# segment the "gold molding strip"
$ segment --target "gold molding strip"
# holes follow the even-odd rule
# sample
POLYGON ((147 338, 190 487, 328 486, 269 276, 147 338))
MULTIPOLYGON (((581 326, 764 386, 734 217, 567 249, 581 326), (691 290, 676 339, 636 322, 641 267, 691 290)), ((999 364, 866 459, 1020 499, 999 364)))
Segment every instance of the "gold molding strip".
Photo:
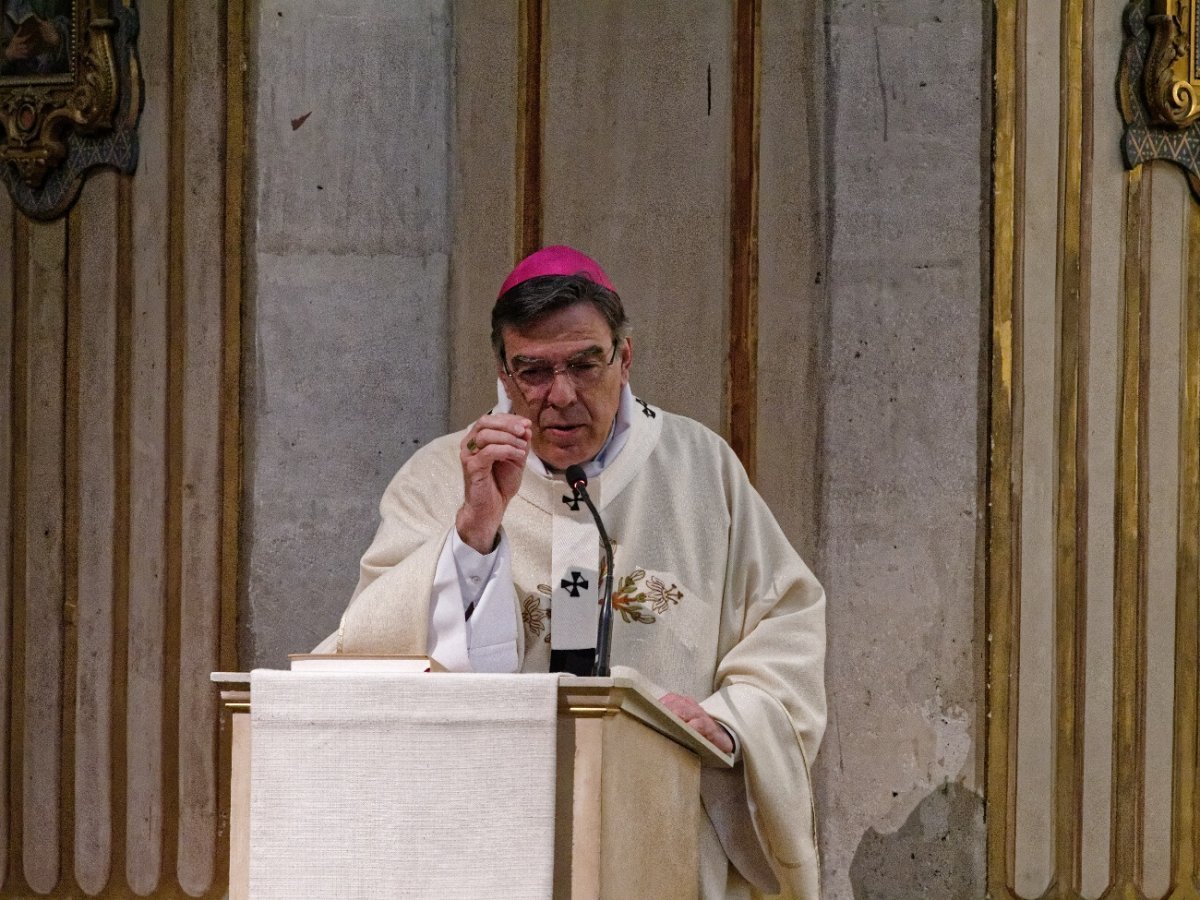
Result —
POLYGON ((1057 423, 1057 482, 1055 512, 1055 717, 1053 823, 1054 839, 1051 893, 1076 892, 1080 881, 1084 675, 1086 624, 1086 492, 1087 453, 1086 400, 1086 350, 1090 225, 1085 206, 1090 207, 1092 125, 1091 121, 1090 44, 1085 52, 1087 1, 1067 0, 1062 7, 1061 63, 1064 88, 1060 93, 1060 187, 1057 262, 1057 282, 1060 326, 1057 423))
POLYGON ((1200 740, 1198 666, 1200 662, 1200 207, 1189 202, 1187 218, 1187 258, 1183 382, 1181 394, 1179 536, 1177 563, 1174 736, 1174 788, 1172 828, 1174 897, 1197 897, 1198 833, 1200 826, 1200 756, 1197 745, 1200 740))
POLYGON ((731 446, 742 462, 752 482, 756 480, 757 459, 758 367, 758 250, 759 162, 761 115, 761 60, 762 0, 736 0, 734 11, 734 38, 730 207, 730 269, 731 273, 727 386, 728 432, 731 446))
MULTIPOLYGON (((11 548, 14 531, 12 469, 15 452, 13 440, 14 356, 15 351, 13 319, 15 309, 16 265, 10 265, 9 271, 0 274, 0 396, 4 405, 0 408, 0 450, 4 455, 0 460, 0 581, 0 622, 8 634, 0 636, 0 776, 6 778, 10 764, 8 731, 9 727, 9 681, 11 646, 11 548)), ((8 852, 8 833, 10 825, 9 790, 5 782, 0 788, 0 887, 4 884, 11 865, 11 858, 8 852)), ((8 198, 0 198, 0 253, 7 252, 10 260, 15 262, 14 243, 15 211, 8 198)))
POLYGON ((12 424, 11 489, 12 529, 10 575, 10 626, 8 631, 10 667, 8 685, 9 745, 8 795, 9 825, 8 857, 9 863, 5 887, 18 890, 26 886, 22 864, 24 839, 24 768, 23 764, 25 687, 25 567, 27 503, 26 488, 28 453, 27 401, 26 392, 28 378, 29 222, 24 216, 15 215, 13 253, 13 366, 11 408, 12 424))
POLYGON ((1147 374, 1147 344, 1148 330, 1151 170, 1140 166, 1126 175, 1123 337, 1119 417, 1116 499, 1117 536, 1114 603, 1115 643, 1112 864, 1113 882, 1107 895, 1139 897, 1138 882, 1141 874, 1144 773, 1145 586, 1147 497, 1146 482, 1147 374))
POLYGON ((243 214, 246 142, 244 66, 246 58, 244 0, 228 0, 226 7, 226 88, 224 268, 224 308, 222 374, 222 465, 221 640, 219 657, 222 671, 238 670, 236 635, 237 613, 238 549, 241 485, 240 413, 241 409, 241 346, 243 214))
POLYGON ((995 11, 995 42, 992 313, 990 360, 990 433, 987 484, 988 499, 986 577, 986 611, 989 654, 988 658, 985 777, 987 837, 987 883, 990 896, 1010 896, 1012 880, 1010 865, 1013 836, 1013 774, 1015 767, 1011 712, 1016 709, 1017 685, 1015 660, 1017 631, 1016 558, 1019 497, 1014 491, 1015 395, 1014 375, 1019 347, 1015 310, 1019 297, 1017 278, 1021 248, 1017 203, 1021 166, 1017 126, 1022 87, 1018 75, 1018 0, 997 0, 995 11))
POLYGON ((543 224, 543 155, 546 57, 547 47, 548 0, 519 0, 518 23, 518 59, 516 185, 515 262, 541 247, 543 224))
POLYGON ((165 599, 163 643, 161 742, 161 819, 158 890, 177 888, 180 793, 179 786, 179 704, 182 574, 182 532, 185 375, 187 341, 184 302, 185 256, 187 252, 186 155, 186 101, 189 78, 188 3, 195 0, 176 0, 169 6, 169 101, 167 205, 167 343, 166 540, 165 599))
POLYGON ((64 422, 64 506, 63 523, 64 565, 60 689, 61 695, 60 737, 59 890, 75 886, 75 777, 78 637, 80 488, 80 371, 82 311, 81 257, 82 239, 81 205, 77 202, 68 214, 65 226, 66 256, 64 422))
MULTIPOLYGON (((238 671, 237 629, 240 504, 242 481, 240 432, 241 420, 241 348, 243 213, 245 175, 246 105, 244 74, 246 25, 244 0, 230 0, 226 5, 225 158, 224 285, 221 405, 222 439, 221 453, 220 614, 218 657, 222 671, 238 671)), ((230 836, 232 729, 222 715, 218 734, 216 853, 214 876, 210 894, 228 888, 230 865, 230 836)))
POLYGON ((128 691, 131 523, 133 336, 133 225, 132 176, 119 175, 117 192, 117 274, 116 309, 114 442, 113 565, 113 640, 112 655, 113 677, 111 703, 112 865, 107 892, 127 886, 128 746, 128 691))

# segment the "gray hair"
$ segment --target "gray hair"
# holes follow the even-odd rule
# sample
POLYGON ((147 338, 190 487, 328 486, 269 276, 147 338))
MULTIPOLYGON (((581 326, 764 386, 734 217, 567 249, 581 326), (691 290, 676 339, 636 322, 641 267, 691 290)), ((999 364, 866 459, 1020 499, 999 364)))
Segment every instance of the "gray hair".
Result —
POLYGON ((546 315, 579 302, 589 302, 600 312, 609 327, 615 345, 627 334, 628 320, 619 295, 594 281, 585 274, 570 275, 544 275, 528 279, 515 285, 497 299, 491 314, 491 341, 497 357, 503 362, 505 358, 502 331, 504 327, 522 327, 546 315))

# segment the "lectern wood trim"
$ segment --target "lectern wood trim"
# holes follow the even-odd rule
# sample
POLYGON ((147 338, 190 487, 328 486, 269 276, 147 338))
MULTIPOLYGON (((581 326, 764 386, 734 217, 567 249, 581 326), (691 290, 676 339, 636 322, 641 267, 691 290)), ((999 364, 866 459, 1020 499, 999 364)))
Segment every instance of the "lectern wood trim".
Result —
POLYGON ((703 765, 730 768, 734 763, 732 755, 724 753, 702 737, 657 700, 660 691, 634 670, 617 666, 611 678, 561 676, 559 690, 559 707, 562 712, 573 714, 578 710, 585 715, 614 715, 618 712, 624 712, 645 725, 685 747, 699 756, 703 765))
POLYGON ((561 685, 558 731, 554 897, 558 900, 618 900, 625 897, 654 897, 666 900, 695 900, 699 889, 699 815, 700 761, 695 751, 676 737, 664 734, 621 704, 638 690, 609 684, 612 706, 563 707, 561 701, 570 689, 583 689, 574 682, 585 680, 604 682, 610 679, 571 679, 571 685, 561 685))

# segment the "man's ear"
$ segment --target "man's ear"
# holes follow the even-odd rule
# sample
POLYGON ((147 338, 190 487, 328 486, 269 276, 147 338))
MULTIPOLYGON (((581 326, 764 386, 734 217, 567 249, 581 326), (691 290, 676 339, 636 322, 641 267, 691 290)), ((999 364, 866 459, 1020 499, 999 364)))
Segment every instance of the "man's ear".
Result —
POLYGON ((622 342, 620 353, 621 359, 622 383, 628 383, 630 370, 633 359, 633 348, 631 336, 626 336, 622 342))

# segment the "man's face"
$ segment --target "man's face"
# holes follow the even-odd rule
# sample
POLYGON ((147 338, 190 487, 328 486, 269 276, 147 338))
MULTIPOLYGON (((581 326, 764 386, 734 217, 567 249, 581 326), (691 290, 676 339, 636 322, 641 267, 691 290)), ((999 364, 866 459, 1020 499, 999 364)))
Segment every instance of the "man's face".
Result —
POLYGON ((589 460, 597 454, 607 438, 618 409, 622 386, 627 382, 632 358, 631 339, 622 339, 613 362, 614 347, 611 332, 599 310, 591 302, 579 302, 546 315, 522 327, 504 327, 502 334, 509 373, 500 365, 499 374, 515 414, 528 418, 532 424, 532 450, 550 467, 560 470, 589 460))

